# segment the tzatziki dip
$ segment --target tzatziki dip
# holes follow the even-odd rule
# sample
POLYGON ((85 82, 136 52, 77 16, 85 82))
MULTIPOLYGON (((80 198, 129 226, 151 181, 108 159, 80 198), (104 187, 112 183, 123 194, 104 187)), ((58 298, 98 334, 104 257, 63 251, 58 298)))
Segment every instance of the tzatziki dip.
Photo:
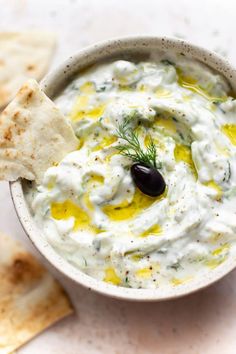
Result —
POLYGON ((54 101, 70 121, 78 140, 78 150, 68 154, 59 164, 47 169, 41 186, 33 184, 27 190, 27 199, 35 221, 52 247, 70 263, 91 277, 119 286, 137 288, 175 287, 200 278, 211 272, 236 254, 236 101, 230 94, 230 86, 224 78, 201 63, 181 55, 169 58, 161 56, 141 62, 118 60, 102 63, 83 72, 70 83, 54 101), (138 188, 131 173, 132 165, 145 155, 147 164, 152 160, 156 169, 165 182, 165 187, 159 195, 153 196, 138 188))

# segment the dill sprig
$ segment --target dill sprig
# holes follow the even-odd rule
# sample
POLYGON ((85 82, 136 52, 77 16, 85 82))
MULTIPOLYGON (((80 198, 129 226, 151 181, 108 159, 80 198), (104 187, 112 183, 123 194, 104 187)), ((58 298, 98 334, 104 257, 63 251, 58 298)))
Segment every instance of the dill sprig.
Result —
POLYGON ((116 149, 124 156, 128 157, 134 162, 142 163, 148 166, 157 169, 161 166, 157 166, 156 159, 156 147, 151 137, 150 140, 145 150, 142 147, 139 140, 138 133, 134 131, 130 124, 130 119, 124 119, 123 123, 119 125, 116 133, 117 137, 122 139, 127 143, 121 144, 116 146, 116 149))

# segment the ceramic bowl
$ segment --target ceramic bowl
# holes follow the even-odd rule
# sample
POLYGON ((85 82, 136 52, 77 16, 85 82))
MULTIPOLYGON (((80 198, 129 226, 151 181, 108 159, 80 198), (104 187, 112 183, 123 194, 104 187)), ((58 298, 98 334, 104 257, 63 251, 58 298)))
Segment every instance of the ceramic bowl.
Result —
MULTIPOLYGON (((210 51, 181 40, 162 37, 139 37, 141 36, 110 40, 100 43, 87 48, 72 56, 57 69, 46 77, 41 84, 41 86, 47 95, 52 99, 59 93, 74 76, 87 67, 96 63, 113 58, 129 59, 133 58, 142 59, 157 51, 172 53, 181 53, 187 57, 196 59, 225 76, 231 85, 234 92, 236 92, 236 70, 225 59, 210 51)), ((122 299, 131 300, 154 301, 170 299, 189 294, 205 287, 217 281, 233 269, 236 265, 236 259, 231 258, 218 267, 203 278, 191 281, 192 282, 171 288, 143 289, 134 289, 115 286, 95 279, 85 274, 70 264, 54 251, 53 249, 43 236, 40 229, 36 226, 27 206, 23 189, 24 181, 19 180, 10 184, 10 187, 13 201, 20 221, 25 231, 35 246, 48 261, 60 272, 77 283, 102 294, 122 299)))

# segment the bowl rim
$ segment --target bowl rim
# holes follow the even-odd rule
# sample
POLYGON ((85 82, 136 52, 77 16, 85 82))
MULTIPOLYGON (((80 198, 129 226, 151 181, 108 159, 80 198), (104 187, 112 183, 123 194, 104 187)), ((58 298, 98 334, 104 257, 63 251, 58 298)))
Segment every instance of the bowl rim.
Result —
MULTIPOLYGON (((122 287, 110 284, 87 275, 60 256, 47 241, 35 223, 27 205, 24 194, 22 180, 21 179, 9 183, 12 200, 19 220, 25 232, 34 245, 44 257, 55 269, 74 282, 98 293, 120 299, 138 301, 159 301, 172 299, 191 294, 212 284, 220 279, 236 267, 236 257, 232 257, 212 271, 209 271, 204 277, 177 287, 149 289, 138 289, 122 287)), ((65 61, 57 68, 53 72, 48 74, 41 83, 42 88, 46 94, 51 91, 49 97, 55 97, 55 91, 51 88, 58 80, 64 83, 68 81, 68 78, 73 76, 73 70, 78 73, 81 70, 86 67, 86 63, 93 58, 95 63, 108 57, 107 51, 114 54, 118 52, 122 53, 129 49, 140 50, 144 48, 148 51, 153 47, 166 51, 171 50, 179 53, 183 53, 188 57, 194 58, 220 73, 225 77, 231 85, 234 91, 236 91, 236 71, 232 65, 226 59, 215 53, 186 41, 174 38, 153 36, 130 36, 126 37, 110 39, 90 46, 80 51, 65 61), (80 60, 82 62, 81 69, 74 69, 80 60)))

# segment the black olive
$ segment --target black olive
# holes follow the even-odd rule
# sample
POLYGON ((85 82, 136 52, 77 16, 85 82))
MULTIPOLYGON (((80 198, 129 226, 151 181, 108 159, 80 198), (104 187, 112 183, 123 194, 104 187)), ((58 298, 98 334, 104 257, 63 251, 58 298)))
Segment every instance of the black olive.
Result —
POLYGON ((166 184, 163 177, 157 169, 138 163, 136 163, 132 165, 131 170, 131 174, 135 184, 144 194, 151 196, 157 196, 161 195, 164 191, 166 186, 166 184))

